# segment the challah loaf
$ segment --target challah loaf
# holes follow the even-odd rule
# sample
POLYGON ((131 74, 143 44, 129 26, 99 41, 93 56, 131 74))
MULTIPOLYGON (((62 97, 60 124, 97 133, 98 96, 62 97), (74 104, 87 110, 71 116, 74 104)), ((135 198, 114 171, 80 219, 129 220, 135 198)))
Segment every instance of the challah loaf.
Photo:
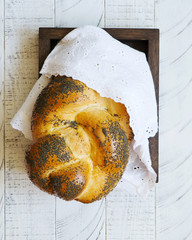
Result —
POLYGON ((54 77, 47 87, 42 91, 37 100, 32 115, 32 125, 33 142, 26 153, 26 163, 30 179, 41 189, 51 194, 53 194, 65 200, 77 200, 85 203, 89 203, 100 199, 106 195, 116 186, 124 171, 128 161, 128 143, 133 139, 133 134, 129 125, 129 116, 124 105, 120 103, 116 103, 111 99, 102 97, 95 91, 89 88, 83 83, 77 80, 63 76, 63 77, 54 77))

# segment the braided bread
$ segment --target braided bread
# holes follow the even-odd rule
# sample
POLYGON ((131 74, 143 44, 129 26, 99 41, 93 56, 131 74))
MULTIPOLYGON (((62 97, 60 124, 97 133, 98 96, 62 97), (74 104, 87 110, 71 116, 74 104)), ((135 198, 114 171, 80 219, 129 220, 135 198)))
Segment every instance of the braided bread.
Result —
POLYGON ((77 80, 63 76, 64 77, 54 77, 47 87, 42 91, 37 100, 33 111, 31 127, 32 127, 33 142, 26 153, 26 164, 31 181, 41 189, 51 194, 53 194, 65 200, 77 200, 85 203, 89 203, 100 199, 105 196, 116 186, 124 171, 128 161, 128 143, 132 140, 133 136, 129 123, 129 117, 123 104, 114 102, 112 99, 102 97, 95 91, 89 88, 83 83, 77 80))

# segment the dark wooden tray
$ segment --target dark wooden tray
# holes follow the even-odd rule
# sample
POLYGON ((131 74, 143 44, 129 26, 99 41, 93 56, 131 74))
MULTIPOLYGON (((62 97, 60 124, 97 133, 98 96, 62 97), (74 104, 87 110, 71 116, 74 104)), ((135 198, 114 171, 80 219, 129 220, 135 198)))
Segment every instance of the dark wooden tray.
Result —
MULTIPOLYGON (((106 31, 115 38, 123 43, 128 45, 136 49, 145 53, 152 73, 154 82, 157 102, 159 110, 159 29, 136 29, 114 28, 105 28, 106 31)), ((40 70, 46 58, 50 52, 55 46, 59 40, 60 40, 67 34, 75 28, 39 28, 39 68, 40 70)), ((152 165, 158 176, 158 132, 155 137, 150 139, 150 152, 152 161, 152 165)))

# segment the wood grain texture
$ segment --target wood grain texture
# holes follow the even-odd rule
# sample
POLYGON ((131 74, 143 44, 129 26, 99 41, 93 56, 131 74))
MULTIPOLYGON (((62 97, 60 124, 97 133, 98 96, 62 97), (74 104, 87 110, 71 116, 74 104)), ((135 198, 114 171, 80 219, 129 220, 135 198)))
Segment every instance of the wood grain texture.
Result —
POLYGON ((160 178, 161 180, 157 186, 157 240, 163 239, 178 240, 185 239, 189 240, 192 239, 192 207, 191 203, 192 195, 192 150, 191 146, 192 118, 192 110, 191 106, 192 98, 192 70, 191 66, 192 58, 192 41, 191 37, 192 29, 192 5, 191 1, 176 2, 171 0, 166 1, 156 1, 155 17, 156 27, 160 28, 161 33, 160 46, 160 127, 160 178), (170 13, 171 6, 171 14, 170 13))
MULTIPOLYGON (((55 197, 49 196, 38 189, 29 180, 26 171, 24 161, 26 148, 29 143, 20 132, 12 129, 10 125, 10 121, 22 104, 38 77, 38 29, 40 24, 42 26, 53 25, 53 20, 51 15, 49 19, 44 19, 36 15, 34 19, 31 18, 25 19, 25 15, 22 11, 18 11, 21 2, 15 1, 14 2, 14 6, 17 10, 13 19, 9 18, 5 19, 5 77, 5 128, 6 136, 5 140, 6 180, 6 240, 20 240, 25 239, 35 240, 39 239, 46 240, 51 240, 55 239, 55 197)), ((28 1, 32 13, 36 7, 33 8, 34 1, 28 1)), ((6 4, 10 3, 10 5, 13 1, 6 1, 6 4)), ((8 6, 5 11, 9 11, 8 6)))
POLYGON ((106 8, 105 11, 105 26, 108 27, 130 27, 128 28, 140 27, 153 28, 154 26, 154 0, 117 0, 119 1, 113 0, 106 0, 105 3, 106 8))
POLYGON ((94 25, 103 27, 104 23, 104 0, 91 0, 93 1, 87 0, 56 0, 55 11, 56 15, 55 16, 55 22, 57 27, 78 27, 84 25, 94 25))
POLYGON ((146 199, 142 199, 137 196, 127 194, 121 190, 115 189, 107 198, 107 233, 108 239, 113 240, 126 240, 131 239, 155 240, 155 226, 154 228, 155 218, 154 210, 155 208, 155 193, 154 189, 151 191, 146 199))
POLYGON ((7 0, 9 1, 5 1, 5 10, 6 8, 5 14, 5 18, 8 19, 53 19, 54 17, 54 6, 53 1, 49 0, 43 1, 45 0, 33 0, 35 1, 27 0, 7 0))
MULTIPOLYGON (((137 196, 129 196, 124 192, 119 192, 116 188, 107 198, 106 202, 107 222, 107 239, 114 240, 139 240, 143 239, 151 240, 155 240, 156 236, 156 226, 155 222, 156 216, 156 208, 155 203, 156 195, 155 190, 151 191, 151 192, 145 201, 137 196)), ((107 0, 106 2, 105 27, 124 27, 135 28, 133 27, 147 28, 154 27, 154 1, 149 0, 145 1, 137 0, 130 0, 132 1, 124 0, 117 1, 113 0, 107 0)))
POLYGON ((4 1, 0 1, 0 67, 1 65, 0 74, 0 240, 4 240, 4 198, 5 200, 4 191, 4 1))
MULTIPOLYGON (((154 82, 156 99, 157 103, 157 107, 158 121, 159 119, 159 30, 156 30, 152 39, 149 40, 148 45, 148 60, 151 71, 153 78, 154 82)), ((156 171, 157 175, 157 183, 159 180, 159 133, 157 133, 155 137, 149 139, 150 154, 151 156, 153 169, 156 171)))
POLYGON ((69 239, 82 240, 86 239, 93 240, 97 240, 95 239, 101 240, 105 239, 104 237, 105 221, 105 200, 98 201, 91 204, 83 204, 79 202, 74 201, 70 202, 66 202, 57 198, 56 203, 57 208, 56 209, 56 233, 57 239, 61 239, 65 240, 69 239))

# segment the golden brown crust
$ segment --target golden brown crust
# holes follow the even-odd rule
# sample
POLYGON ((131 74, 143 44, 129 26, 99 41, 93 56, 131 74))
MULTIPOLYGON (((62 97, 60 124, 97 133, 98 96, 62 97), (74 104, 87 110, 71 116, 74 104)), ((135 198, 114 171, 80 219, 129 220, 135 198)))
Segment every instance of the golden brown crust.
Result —
POLYGON ((42 92, 37 100, 33 111, 32 120, 32 131, 34 142, 31 146, 26 155, 27 168, 29 172, 30 179, 41 189, 66 200, 77 200, 86 203, 92 202, 100 199, 109 193, 116 185, 120 179, 128 162, 128 142, 132 141, 133 135, 129 123, 129 118, 125 106, 110 99, 101 97, 98 93, 81 82, 68 77, 58 77, 53 79, 47 87, 42 92))

